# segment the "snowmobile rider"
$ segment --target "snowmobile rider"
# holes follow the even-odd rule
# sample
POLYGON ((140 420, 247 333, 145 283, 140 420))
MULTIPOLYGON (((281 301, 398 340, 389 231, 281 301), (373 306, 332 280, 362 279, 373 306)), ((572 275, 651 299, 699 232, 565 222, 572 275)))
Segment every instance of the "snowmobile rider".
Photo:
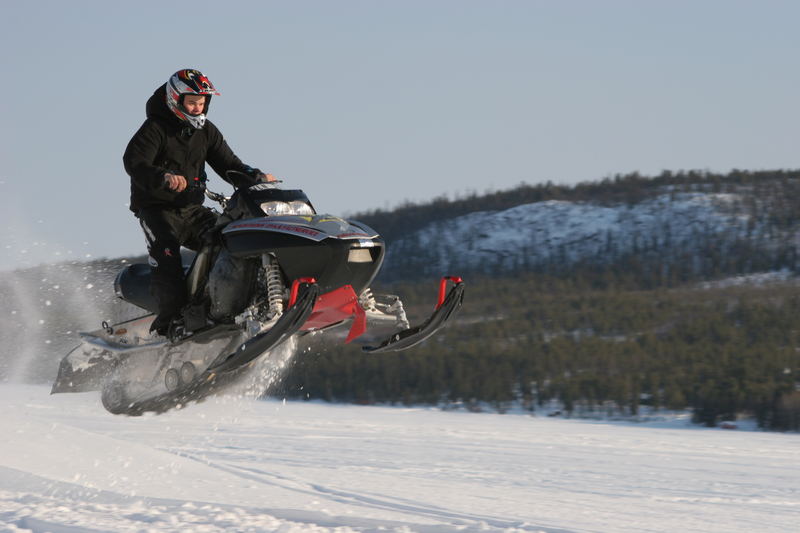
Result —
POLYGON ((203 206, 207 162, 216 173, 224 178, 228 170, 240 171, 252 177, 254 183, 276 180, 273 176, 244 164, 232 151, 215 125, 206 119, 212 95, 219 95, 211 81, 198 70, 186 69, 177 72, 148 99, 146 106, 146 120, 130 140, 123 157, 124 166, 131 179, 131 195, 130 208, 138 218, 145 235, 152 272, 150 291, 158 303, 158 313, 150 329, 166 336, 173 319, 178 317, 188 298, 180 252, 181 245, 196 251, 201 247, 203 233, 215 225, 216 215, 212 210, 203 206))

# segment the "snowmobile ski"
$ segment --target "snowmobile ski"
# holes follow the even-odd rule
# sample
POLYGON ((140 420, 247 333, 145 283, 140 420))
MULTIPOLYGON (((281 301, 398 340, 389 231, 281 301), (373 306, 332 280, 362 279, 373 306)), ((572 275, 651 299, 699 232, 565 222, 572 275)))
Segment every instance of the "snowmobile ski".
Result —
POLYGON ((461 278, 452 276, 441 278, 439 296, 435 311, 423 324, 397 332, 377 346, 364 346, 361 350, 371 353, 380 353, 408 349, 420 343, 430 337, 443 327, 448 320, 459 310, 463 302, 464 292, 464 285, 461 278), (445 293, 448 281, 452 281, 454 285, 450 288, 449 292, 445 293))

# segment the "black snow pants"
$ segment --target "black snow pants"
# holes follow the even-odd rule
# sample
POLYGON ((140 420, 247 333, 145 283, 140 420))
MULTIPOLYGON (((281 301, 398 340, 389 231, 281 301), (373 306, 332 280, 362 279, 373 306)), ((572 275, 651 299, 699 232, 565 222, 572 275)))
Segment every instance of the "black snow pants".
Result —
POLYGON ((167 326, 172 318, 177 316, 186 303, 188 297, 180 251, 181 246, 198 252, 202 244, 202 235, 216 223, 216 213, 200 204, 179 208, 145 208, 136 213, 145 234, 152 273, 150 291, 158 303, 158 314, 151 329, 161 329, 167 326))

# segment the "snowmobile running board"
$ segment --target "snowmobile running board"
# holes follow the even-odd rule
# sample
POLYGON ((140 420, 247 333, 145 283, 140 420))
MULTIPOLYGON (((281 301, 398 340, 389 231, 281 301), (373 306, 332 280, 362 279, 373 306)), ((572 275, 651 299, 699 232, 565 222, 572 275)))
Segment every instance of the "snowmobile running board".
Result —
POLYGON ((460 277, 449 276, 442 278, 440 284, 438 302, 434 312, 423 324, 399 332, 394 334, 378 346, 374 347, 366 346, 362 347, 363 351, 371 353, 380 353, 403 350, 414 346, 429 338, 445 325, 448 320, 459 310, 463 302, 464 292, 464 284, 460 277), (446 286, 448 281, 452 281, 454 285, 445 297, 446 286))
POLYGON ((80 332, 78 336, 87 344, 113 353, 124 354, 130 354, 138 352, 150 350, 155 347, 166 345, 167 341, 163 339, 154 341, 150 343, 138 345, 129 345, 116 343, 86 332, 80 332))
MULTIPOLYGON (((300 293, 293 305, 284 312, 273 327, 240 345, 234 352, 222 356, 207 369, 189 383, 173 391, 141 400, 126 398, 122 391, 115 390, 113 384, 102 392, 102 401, 105 408, 113 414, 122 414, 138 416, 146 412, 162 413, 177 406, 202 399, 223 387, 242 369, 258 357, 282 343, 298 331, 308 318, 319 294, 319 288, 313 280, 304 281, 305 287, 300 293)), ((293 287, 293 293, 296 294, 297 289, 293 287)))

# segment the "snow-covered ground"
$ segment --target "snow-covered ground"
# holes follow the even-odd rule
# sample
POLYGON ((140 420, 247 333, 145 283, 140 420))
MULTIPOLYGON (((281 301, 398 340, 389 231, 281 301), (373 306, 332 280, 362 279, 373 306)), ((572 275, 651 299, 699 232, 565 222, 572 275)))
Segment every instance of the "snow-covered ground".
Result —
POLYGON ((49 396, 48 388, 38 385, 0 385, 0 531, 70 532, 83 531, 418 531, 422 532, 479 531, 613 532, 617 531, 778 532, 797 531, 800 518, 800 435, 690 428, 681 423, 654 426, 584 422, 517 415, 478 414, 420 409, 351 406, 219 398, 160 416, 116 417, 104 412, 96 393, 49 396))

